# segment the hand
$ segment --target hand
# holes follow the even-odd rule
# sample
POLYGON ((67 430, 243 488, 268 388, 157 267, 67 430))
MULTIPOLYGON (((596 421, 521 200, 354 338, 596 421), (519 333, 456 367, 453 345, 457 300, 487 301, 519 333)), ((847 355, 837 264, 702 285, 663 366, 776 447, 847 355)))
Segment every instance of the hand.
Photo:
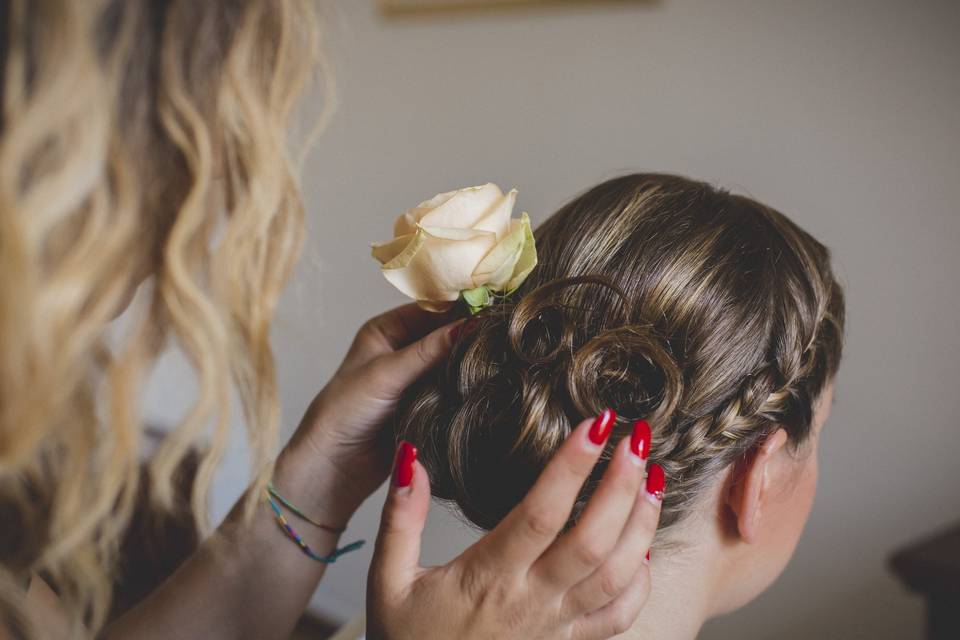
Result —
POLYGON ((410 445, 401 442, 393 483, 385 505, 368 583, 368 637, 372 640, 441 639, 561 639, 580 640, 607 638, 627 630, 648 598, 650 583, 647 550, 655 533, 660 511, 660 498, 641 487, 645 462, 631 450, 630 437, 619 443, 602 481, 575 526, 558 538, 581 488, 603 447, 592 442, 588 434, 592 426, 589 420, 577 426, 522 502, 492 531, 448 565, 432 568, 419 567, 421 537, 429 506, 429 480, 410 445))
POLYGON ((452 345, 454 328, 458 326, 450 315, 425 312, 413 303, 389 311, 366 322, 357 334, 344 360, 332 378, 313 400, 294 436, 279 459, 275 477, 277 485, 334 523, 343 524, 354 511, 385 479, 389 465, 378 444, 378 435, 385 421, 391 416, 404 389, 446 357, 452 345))
MULTIPOLYGON (((303 511, 333 527, 344 526, 357 507, 386 476, 389 462, 377 459, 376 434, 405 387, 445 357, 452 342, 450 327, 435 329, 450 318, 422 312, 412 305, 389 312, 364 324, 342 365, 311 405, 296 434, 279 457, 272 478, 277 489, 303 511)), ((150 597, 111 625, 108 637, 146 640, 176 638, 230 639, 287 637, 329 565, 310 560, 278 528, 271 511, 261 503, 249 520, 243 518, 243 500, 213 535, 150 597)), ((305 543, 322 555, 336 547, 339 535, 326 529, 296 523, 305 543)))

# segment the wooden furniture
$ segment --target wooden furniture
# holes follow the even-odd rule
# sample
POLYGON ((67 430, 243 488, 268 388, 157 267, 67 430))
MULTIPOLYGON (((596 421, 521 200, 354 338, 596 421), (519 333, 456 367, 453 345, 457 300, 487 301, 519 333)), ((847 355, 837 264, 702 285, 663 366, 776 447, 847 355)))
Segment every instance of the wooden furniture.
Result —
POLYGON ((894 572, 908 588, 919 593, 926 599, 927 613, 926 639, 931 640, 960 640, 960 523, 942 533, 920 541, 898 551, 890 558, 890 565, 894 572))

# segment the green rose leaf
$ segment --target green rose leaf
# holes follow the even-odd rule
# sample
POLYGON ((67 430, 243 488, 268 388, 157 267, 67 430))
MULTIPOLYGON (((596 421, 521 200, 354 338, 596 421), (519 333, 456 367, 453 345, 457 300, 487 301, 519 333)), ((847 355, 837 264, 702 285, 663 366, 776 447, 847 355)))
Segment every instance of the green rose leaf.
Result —
POLYGON ((482 309, 492 304, 494 300, 494 295, 485 285, 471 289, 462 291, 461 296, 468 306, 470 310, 471 314, 476 314, 482 309))

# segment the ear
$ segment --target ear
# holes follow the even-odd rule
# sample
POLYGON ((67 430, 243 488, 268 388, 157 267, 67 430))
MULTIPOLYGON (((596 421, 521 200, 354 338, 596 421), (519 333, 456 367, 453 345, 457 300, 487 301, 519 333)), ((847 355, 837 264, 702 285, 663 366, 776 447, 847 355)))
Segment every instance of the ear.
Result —
POLYGON ((741 538, 748 543, 756 542, 760 528, 764 506, 770 496, 771 480, 771 468, 775 462, 774 457, 787 443, 787 434, 783 428, 779 428, 765 439, 750 455, 735 465, 729 489, 726 496, 727 505, 735 514, 737 528, 741 538))

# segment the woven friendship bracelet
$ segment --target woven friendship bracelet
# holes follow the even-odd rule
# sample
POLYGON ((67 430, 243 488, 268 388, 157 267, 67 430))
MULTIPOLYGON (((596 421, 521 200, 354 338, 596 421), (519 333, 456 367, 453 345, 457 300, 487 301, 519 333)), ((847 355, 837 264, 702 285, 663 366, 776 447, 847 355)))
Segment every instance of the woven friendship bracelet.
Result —
POLYGON ((319 528, 332 533, 339 534, 345 532, 345 527, 335 527, 324 524, 312 518, 304 513, 279 493, 275 488, 271 482, 267 486, 268 493, 280 503, 296 515, 307 522, 319 528))
POLYGON ((343 547, 337 548, 328 555, 322 556, 313 551, 287 521, 280 508, 268 492, 266 496, 266 500, 274 514, 279 528, 295 543, 296 543, 303 553, 315 561, 327 564, 332 564, 341 556, 352 551, 359 549, 365 544, 365 540, 358 540, 343 547))

